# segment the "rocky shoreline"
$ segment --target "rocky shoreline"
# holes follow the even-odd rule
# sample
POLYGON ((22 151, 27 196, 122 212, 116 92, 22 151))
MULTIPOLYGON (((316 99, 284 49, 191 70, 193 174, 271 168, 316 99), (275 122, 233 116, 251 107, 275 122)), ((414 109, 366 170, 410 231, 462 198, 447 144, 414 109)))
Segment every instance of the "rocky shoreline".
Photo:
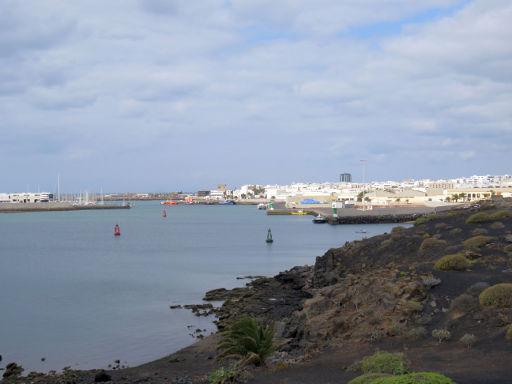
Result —
MULTIPOLYGON (((207 292, 203 304, 184 306, 200 316, 215 314, 218 330, 223 331, 244 315, 250 315, 264 322, 273 322, 277 328, 276 339, 284 345, 268 361, 269 368, 252 370, 248 383, 276 383, 289 382, 316 383, 317 377, 323 377, 323 382, 347 382, 358 374, 342 369, 376 350, 389 350, 404 353, 413 368, 443 373, 459 383, 509 383, 508 367, 512 364, 512 341, 507 337, 512 323, 512 303, 503 306, 489 305, 482 302, 481 295, 488 288, 512 282, 512 202, 504 200, 483 205, 479 210, 453 212, 423 217, 411 228, 395 227, 392 232, 367 239, 346 243, 343 247, 329 250, 311 266, 296 267, 272 277, 255 277, 243 287, 230 290, 220 288, 207 292), (439 267, 447 256, 463 262, 439 267), (469 346, 460 341, 467 335, 473 340, 469 346), (442 330, 446 336, 444 340, 433 338, 442 330), (212 301, 224 301, 220 307, 212 306, 212 301)), ((112 383, 208 383, 208 374, 221 364, 215 361, 217 336, 213 334, 193 345, 163 359, 137 367, 105 372, 112 383)), ((93 383, 99 371, 74 371, 55 376, 13 377, 3 380, 8 383, 93 383)))

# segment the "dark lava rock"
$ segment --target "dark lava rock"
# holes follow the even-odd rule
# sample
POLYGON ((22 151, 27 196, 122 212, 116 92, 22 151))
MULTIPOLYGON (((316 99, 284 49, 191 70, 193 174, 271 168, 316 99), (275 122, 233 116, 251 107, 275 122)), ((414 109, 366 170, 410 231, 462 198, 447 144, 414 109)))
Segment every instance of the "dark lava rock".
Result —
POLYGON ((203 309, 212 309, 213 307, 213 305, 209 303, 205 303, 207 304, 196 304, 184 305, 184 308, 187 309, 196 310, 203 309))
POLYGON ((222 301, 230 299, 236 299, 241 297, 245 295, 249 292, 249 288, 235 288, 231 290, 228 290, 224 288, 218 288, 220 289, 215 289, 207 292, 203 300, 208 301, 222 301))
POLYGON ((103 370, 95 375, 94 382, 106 382, 111 381, 111 376, 106 373, 103 370))

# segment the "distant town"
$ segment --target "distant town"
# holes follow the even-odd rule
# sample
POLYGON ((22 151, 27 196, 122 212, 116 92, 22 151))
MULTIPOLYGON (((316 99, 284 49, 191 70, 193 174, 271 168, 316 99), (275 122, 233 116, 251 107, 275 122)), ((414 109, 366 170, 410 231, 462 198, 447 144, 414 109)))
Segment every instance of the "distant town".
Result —
POLYGON ((293 208, 307 204, 311 206, 330 206, 336 203, 339 207, 365 205, 367 209, 374 207, 419 206, 433 206, 490 199, 494 196, 512 197, 512 175, 492 175, 464 177, 445 180, 433 180, 427 179, 417 180, 409 179, 401 182, 387 181, 353 182, 351 174, 343 172, 337 182, 311 183, 293 183, 289 185, 263 185, 249 184, 230 189, 226 184, 219 184, 215 190, 202 190, 192 193, 177 192, 161 193, 113 193, 103 194, 83 192, 75 194, 67 194, 43 192, 0 193, 0 203, 13 203, 24 204, 29 203, 60 202, 64 201, 79 205, 91 205, 111 201, 164 200, 190 204, 213 204, 228 201, 241 204, 254 204, 274 201, 283 202, 287 208, 293 208))

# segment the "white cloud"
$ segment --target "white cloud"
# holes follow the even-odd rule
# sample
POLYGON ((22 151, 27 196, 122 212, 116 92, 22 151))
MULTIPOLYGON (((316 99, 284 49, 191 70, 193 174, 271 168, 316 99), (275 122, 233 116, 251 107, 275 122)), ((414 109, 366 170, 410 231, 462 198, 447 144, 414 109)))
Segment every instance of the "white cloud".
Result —
MULTIPOLYGON (((248 169, 274 178, 274 182, 305 179, 310 176, 320 179, 339 174, 339 166, 359 168, 359 157, 367 157, 382 178, 423 176, 433 166, 431 177, 477 172, 445 160, 454 154, 472 164, 486 165, 492 173, 499 157, 505 158, 512 143, 512 27, 512 5, 507 1, 421 0, 271 1, 264 0, 196 1, 128 0, 122 7, 100 1, 76 2, 49 0, 29 4, 6 0, 0 4, 0 16, 5 35, 0 34, 0 103, 2 118, 0 132, 15 127, 39 133, 43 122, 52 122, 52 129, 70 132, 70 136, 56 145, 45 143, 44 151, 55 150, 62 162, 74 152, 73 161, 88 158, 95 153, 138 153, 148 164, 178 161, 191 153, 191 148, 200 148, 188 174, 221 174, 221 169, 209 161, 220 153, 238 153, 237 160, 229 165, 234 179, 245 182, 248 169), (393 32, 363 38, 352 31, 363 30, 374 22, 394 27, 393 32), (311 147, 327 151, 321 156, 311 156, 311 147), (440 9, 434 18, 424 14, 434 8, 440 9), (82 141, 80 149, 71 145, 76 138, 82 141)), ((127 155, 125 161, 134 162, 136 157, 127 155)))

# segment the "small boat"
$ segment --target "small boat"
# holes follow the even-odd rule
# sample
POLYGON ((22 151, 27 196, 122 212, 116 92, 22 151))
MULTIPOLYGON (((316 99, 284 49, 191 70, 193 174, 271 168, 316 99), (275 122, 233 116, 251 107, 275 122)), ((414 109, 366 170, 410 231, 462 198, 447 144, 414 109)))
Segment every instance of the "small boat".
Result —
POLYGON ((266 243, 273 243, 272 232, 271 234, 271 230, 269 227, 267 234, 266 243))
POLYGON ((120 229, 118 224, 116 224, 114 228, 114 236, 120 236, 120 229))
POLYGON ((266 204, 262 203, 259 203, 257 207, 259 210, 266 210, 266 204))
POLYGON ((220 202, 217 204, 222 205, 235 205, 237 204, 233 201, 231 200, 229 201, 220 202))
POLYGON ((323 216, 319 214, 320 215, 318 215, 312 220, 314 224, 315 223, 326 223, 327 221, 327 219, 323 216))
POLYGON ((356 233, 360 233, 365 234, 368 232, 364 229, 363 229, 359 231, 356 231, 356 233))
POLYGON ((177 205, 178 203, 171 200, 167 200, 169 201, 161 202, 162 205, 177 205))

